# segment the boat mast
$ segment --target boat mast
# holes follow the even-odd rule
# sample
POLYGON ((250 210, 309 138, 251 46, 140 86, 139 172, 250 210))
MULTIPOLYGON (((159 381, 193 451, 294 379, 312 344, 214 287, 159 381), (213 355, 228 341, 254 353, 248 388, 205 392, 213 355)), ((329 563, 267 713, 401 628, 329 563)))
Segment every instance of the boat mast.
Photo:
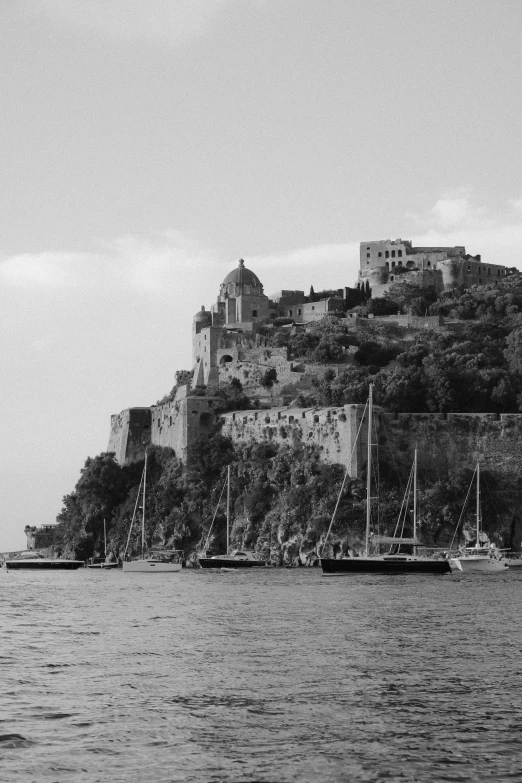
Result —
POLYGON ((372 454, 371 450, 372 446, 372 425, 373 403, 373 384, 369 384, 369 390, 368 413, 367 453, 367 487, 366 498, 367 502, 366 519, 365 557, 369 557, 370 526, 371 524, 371 463, 372 454))
POLYGON ((229 552, 229 539, 230 517, 230 465, 228 465, 227 476, 227 527, 226 550, 226 554, 230 553, 229 552))
MULTIPOLYGON (((416 445, 414 455, 414 487, 413 492, 414 496, 413 511, 413 538, 416 539, 417 537, 417 447, 416 445)), ((415 545, 413 551, 415 556, 417 553, 417 548, 415 545)))
POLYGON ((479 548, 480 544, 479 540, 480 530, 480 469, 480 465, 477 461, 477 471, 476 494, 476 547, 479 548))
POLYGON ((103 521, 104 529, 104 555, 106 558, 107 553, 106 552, 106 521, 104 517, 103 521))
POLYGON ((144 469, 143 492, 142 517, 142 532, 141 551, 141 555, 142 559, 144 558, 145 538, 145 512, 146 490, 146 483, 147 461, 147 451, 145 451, 145 464, 144 469))

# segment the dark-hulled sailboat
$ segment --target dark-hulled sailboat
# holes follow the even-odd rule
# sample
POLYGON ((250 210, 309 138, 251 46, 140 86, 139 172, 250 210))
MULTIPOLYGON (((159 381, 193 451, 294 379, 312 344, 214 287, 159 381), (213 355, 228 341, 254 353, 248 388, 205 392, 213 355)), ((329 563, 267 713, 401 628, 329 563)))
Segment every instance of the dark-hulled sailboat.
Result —
MULTIPOLYGON (((229 541, 230 533, 230 467, 228 465, 226 487, 227 485, 226 546, 226 554, 218 555, 210 557, 199 557, 198 561, 201 568, 210 569, 241 569, 266 566, 266 562, 258 559, 250 550, 234 550, 229 555, 230 545, 229 541)), ((212 524, 207 537, 207 545, 210 536, 212 524)), ((213 524, 217 511, 217 507, 214 515, 213 524)))
MULTIPOLYGON (((320 558, 324 575, 332 576, 356 574, 440 574, 451 573, 451 569, 447 560, 416 556, 416 547, 420 544, 416 537, 416 457, 415 455, 414 516, 414 538, 371 536, 371 478, 373 429, 372 425, 373 413, 373 388, 370 383, 369 396, 367 405, 368 411, 366 511, 365 552, 363 557, 320 558), (400 554, 370 555, 370 543, 376 544, 413 545, 415 554, 400 554)), ((343 482, 336 507, 328 533, 331 529, 345 481, 343 482)))

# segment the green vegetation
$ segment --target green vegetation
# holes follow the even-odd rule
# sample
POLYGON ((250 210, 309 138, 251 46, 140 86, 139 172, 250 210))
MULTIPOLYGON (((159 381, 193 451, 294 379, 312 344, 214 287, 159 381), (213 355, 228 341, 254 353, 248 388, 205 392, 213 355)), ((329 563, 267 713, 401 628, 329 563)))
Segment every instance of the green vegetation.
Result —
MULTIPOLYGON (((319 365, 331 365, 315 378, 311 390, 298 394, 297 403, 303 406, 326 406, 366 402, 369 381, 374 384, 376 403, 391 412, 522 412, 522 275, 517 273, 498 283, 435 297, 401 282, 391 291, 400 291, 395 300, 380 300, 394 311, 417 308, 447 318, 444 329, 409 329, 383 320, 328 317, 307 327, 276 328, 271 339, 273 347, 286 347, 289 359, 319 365)), ((343 468, 322 463, 318 450, 293 438, 289 430, 284 444, 263 443, 234 446, 217 431, 191 446, 185 469, 170 449, 150 446, 146 544, 182 548, 190 558, 203 547, 228 466, 232 467, 233 517, 232 542, 239 547, 251 547, 275 562, 290 562, 298 556, 315 558, 318 544, 324 539, 342 479, 343 468)), ((120 467, 110 453, 87 460, 74 491, 65 497, 59 520, 65 551, 83 559, 101 551, 104 518, 108 526, 109 547, 117 557, 124 552, 144 463, 120 467)), ((471 478, 469 469, 450 473, 445 465, 421 465, 419 502, 425 541, 446 547, 450 540, 471 478)), ((402 453, 392 456, 381 443, 379 465, 383 501, 379 513, 380 533, 393 533, 411 456, 407 442, 402 453)), ((360 548, 364 526, 364 485, 359 479, 347 482, 329 544, 330 553, 360 548)), ((488 531, 498 544, 510 545, 509 516, 507 505, 513 508, 513 491, 501 475, 484 473, 483 513, 488 519, 488 531)), ((217 410, 238 410, 260 404, 248 398, 239 380, 233 378, 227 386, 196 388, 192 393, 220 398, 217 410)), ((218 513, 209 546, 213 552, 224 551, 224 509, 218 513)), ((177 389, 191 378, 190 371, 176 373, 176 386, 164 400, 172 399, 177 389)), ((137 522, 130 536, 130 552, 139 552, 140 534, 137 522)), ((261 382, 268 389, 278 380, 275 369, 268 368, 261 382)), ((473 510, 469 507, 463 521, 471 527, 473 510)))
MULTIPOLYGON (((322 463, 317 449, 291 440, 283 445, 266 442, 239 446, 235 451, 230 441, 216 432, 210 439, 198 441, 190 450, 190 470, 184 470, 170 448, 149 447, 147 495, 146 546, 165 546, 184 550, 186 558, 193 559, 203 548, 225 479, 227 466, 231 464, 232 514, 232 546, 254 548, 262 556, 276 563, 295 562, 298 554, 312 562, 326 534, 345 471, 341 466, 322 463)), ((109 551, 121 557, 124 552, 143 468, 143 461, 121 468, 110 454, 105 453, 87 461, 74 491, 64 498, 64 507, 59 516, 65 551, 83 559, 101 552, 103 547, 103 518, 107 522, 109 551)), ((451 540, 471 478, 471 471, 464 469, 450 476, 443 467, 421 464, 419 502, 425 542, 446 547, 451 540)), ((328 546, 334 552, 361 549, 365 525, 365 476, 346 482, 328 546)), ((379 462, 381 500, 377 522, 381 533, 393 534, 410 466, 410 456, 406 450, 391 457, 383 442, 379 462)), ((505 511, 504 491, 497 476, 484 472, 484 512, 488 519, 489 533, 500 543, 506 543, 500 534, 501 518, 505 511)), ((223 552, 225 547, 225 505, 223 501, 216 518, 209 546, 211 553, 223 552)), ((130 540, 130 552, 138 555, 141 545, 141 515, 138 511, 130 540)), ((473 527, 473 508, 471 503, 464 518, 468 526, 473 527)), ((411 520, 407 520, 405 535, 411 534, 411 520)))

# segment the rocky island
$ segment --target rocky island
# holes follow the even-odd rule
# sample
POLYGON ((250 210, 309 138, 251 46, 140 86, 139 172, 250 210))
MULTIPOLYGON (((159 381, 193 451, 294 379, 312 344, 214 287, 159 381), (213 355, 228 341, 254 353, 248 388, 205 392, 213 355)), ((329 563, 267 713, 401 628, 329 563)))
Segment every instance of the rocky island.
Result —
MULTIPOLYGON (((495 544, 519 550, 522 539, 521 501, 522 486, 522 275, 515 269, 481 262, 480 256, 468 256, 463 248, 414 248, 405 240, 362 243, 357 287, 317 292, 283 291, 268 298, 259 279, 241 260, 222 282, 215 304, 196 313, 193 323, 193 367, 177 371, 174 389, 149 408, 130 408, 112 416, 108 451, 87 460, 74 491, 65 497, 55 528, 26 529, 31 549, 45 545, 82 560, 99 553, 105 518, 110 551, 119 558, 124 550, 147 449, 150 473, 147 507, 147 543, 182 549, 189 564, 204 544, 229 464, 232 477, 232 541, 239 547, 251 548, 275 564, 316 564, 346 470, 349 475, 325 552, 332 556, 361 551, 365 512, 366 433, 364 423, 356 440, 370 381, 375 390, 380 496, 379 525, 383 535, 393 534, 416 444, 419 451, 419 509, 421 538, 431 547, 449 546, 477 459, 482 463, 484 529, 495 544)), ((224 550, 224 510, 218 510, 210 543, 212 551, 224 550)), ((473 538, 472 508, 457 533, 460 541, 473 538)), ((138 529, 130 543, 138 550, 138 529)))

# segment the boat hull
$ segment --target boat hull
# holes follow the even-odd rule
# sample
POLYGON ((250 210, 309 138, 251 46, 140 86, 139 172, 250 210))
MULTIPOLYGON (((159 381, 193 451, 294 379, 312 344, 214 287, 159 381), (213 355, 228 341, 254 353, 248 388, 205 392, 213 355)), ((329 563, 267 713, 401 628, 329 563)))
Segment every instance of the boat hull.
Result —
POLYGON ((39 571, 44 570, 75 570, 84 566, 83 561, 51 560, 47 561, 43 560, 26 560, 14 561, 5 560, 6 569, 11 570, 35 570, 39 571))
POLYGON ((493 573, 504 572, 509 569, 508 561, 491 558, 472 557, 452 558, 449 562, 452 570, 456 572, 469 573, 493 573))
POLYGON ((357 557, 358 558, 328 559, 320 559, 324 575, 331 576, 362 574, 446 574, 451 572, 449 562, 445 560, 413 559, 357 557))
POLYGON ((182 564, 157 561, 137 560, 139 561, 123 561, 123 573, 159 573, 174 573, 182 570, 182 564))
POLYGON ((250 560, 233 560, 225 558, 200 558, 198 562, 202 568, 211 569, 219 569, 223 568, 230 569, 241 569, 257 567, 266 567, 266 561, 250 560))

